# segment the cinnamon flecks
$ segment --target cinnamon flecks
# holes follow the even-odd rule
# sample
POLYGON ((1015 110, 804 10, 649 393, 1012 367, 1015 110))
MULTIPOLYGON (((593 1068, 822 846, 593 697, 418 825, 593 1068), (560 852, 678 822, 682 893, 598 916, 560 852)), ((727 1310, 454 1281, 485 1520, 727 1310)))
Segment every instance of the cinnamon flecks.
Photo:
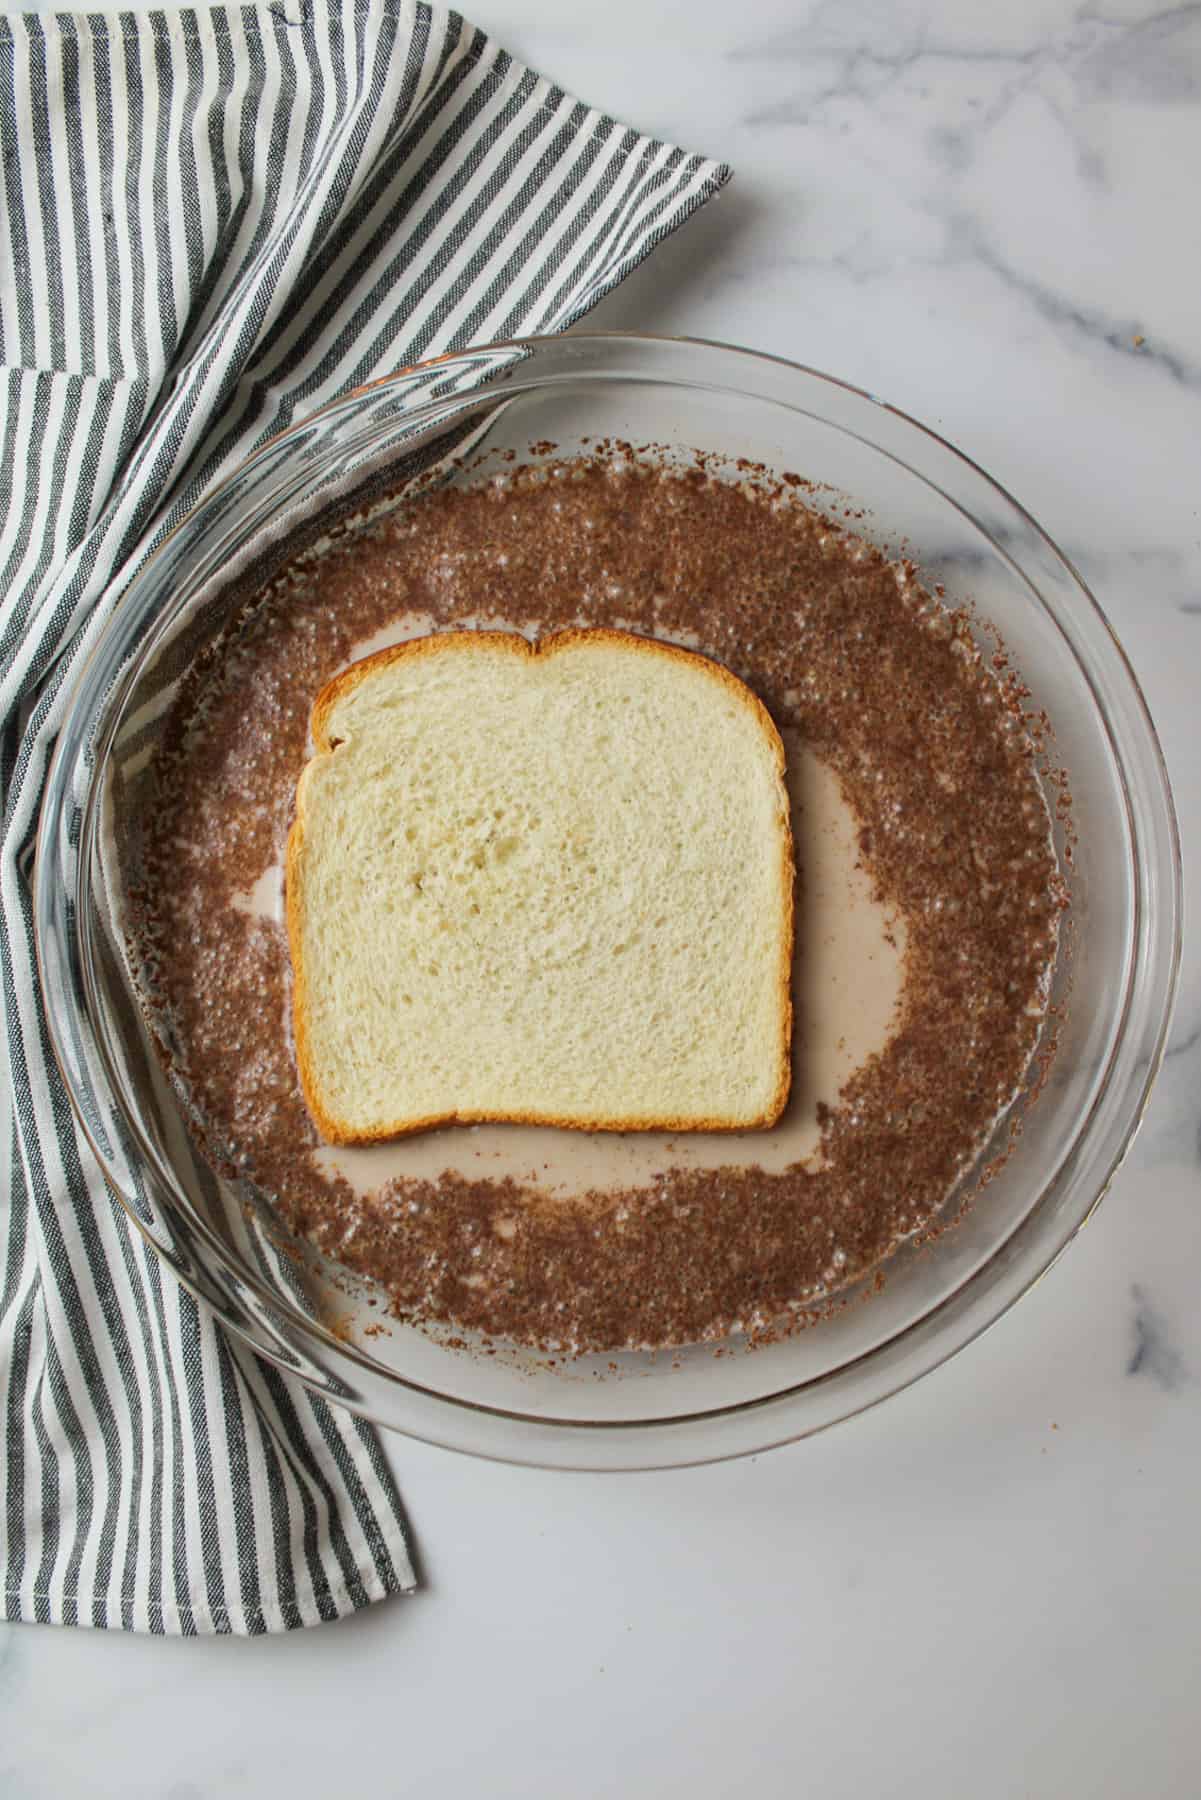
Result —
POLYGON ((782 1317, 798 1318, 930 1221, 1025 1076, 1040 1035, 1064 895, 1017 675, 978 651, 966 618, 933 600, 916 577, 813 509, 808 483, 751 472, 732 485, 698 466, 674 473, 607 445, 586 460, 516 468, 429 496, 299 562, 261 594, 219 656, 193 673, 171 722, 148 858, 155 965, 179 1046, 177 1072, 191 1090, 212 1149, 254 1176, 286 1222, 353 1271, 381 1282, 401 1317, 445 1321, 525 1343, 586 1349, 669 1344, 778 1329, 782 1317), (312 1161, 315 1134, 299 1092, 287 1031, 289 962, 282 930, 237 902, 282 855, 313 697, 355 647, 399 614, 429 615, 433 628, 494 619, 543 630, 581 622, 680 638, 724 662, 835 770, 860 826, 860 853, 882 896, 906 921, 905 985, 894 1037, 821 1113, 822 1159, 772 1175, 752 1166, 671 1172, 648 1187, 554 1201, 535 1186, 449 1174, 434 1182, 402 1178, 365 1197, 312 1161))

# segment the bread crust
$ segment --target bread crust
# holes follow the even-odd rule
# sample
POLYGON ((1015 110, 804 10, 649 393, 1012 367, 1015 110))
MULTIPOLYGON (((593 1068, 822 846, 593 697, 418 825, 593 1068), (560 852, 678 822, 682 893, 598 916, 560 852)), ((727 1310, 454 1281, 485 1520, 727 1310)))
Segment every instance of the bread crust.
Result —
POLYGON ((311 732, 316 752, 299 779, 295 817, 288 836, 285 865, 285 914, 293 976, 292 1014, 296 1057, 305 1102, 323 1138, 331 1144, 350 1146, 390 1141, 434 1128, 456 1124, 512 1123, 591 1132, 679 1131, 738 1132, 768 1129, 777 1123, 787 1103, 791 1086, 792 974, 795 935, 794 848, 785 778, 786 759, 782 739, 768 710, 754 692, 720 663, 684 647, 609 628, 569 628, 536 640, 509 631, 457 630, 406 640, 371 654, 339 673, 318 694, 311 712, 311 732), (631 653, 664 656, 701 668, 751 713, 772 750, 780 804, 782 941, 779 980, 781 1031, 777 1051, 777 1080, 773 1096, 762 1116, 752 1120, 668 1116, 655 1119, 590 1119, 533 1111, 452 1110, 361 1131, 330 1114, 322 1102, 311 1049, 307 1007, 307 978, 302 947, 304 918, 299 873, 305 834, 304 779, 315 758, 334 753, 338 742, 329 732, 329 719, 337 704, 377 670, 401 659, 477 652, 482 645, 532 661, 580 644, 605 644, 631 653))

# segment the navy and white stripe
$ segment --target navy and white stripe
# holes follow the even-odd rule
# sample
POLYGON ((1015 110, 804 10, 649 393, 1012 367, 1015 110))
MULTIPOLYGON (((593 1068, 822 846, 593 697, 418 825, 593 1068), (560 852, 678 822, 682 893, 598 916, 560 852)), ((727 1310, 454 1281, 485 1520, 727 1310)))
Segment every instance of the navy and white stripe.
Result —
POLYGON ((333 1617, 413 1583, 399 1503, 374 1435, 227 1339, 156 1258, 106 1191, 50 1058, 34 967, 28 872, 45 771, 73 674, 136 566, 202 492, 265 439, 344 389, 450 347, 569 326, 725 181, 726 169, 634 133, 523 68, 457 15, 406 0, 281 0, 268 6, 0 21, 0 998, 12 1080, 0 1097, 0 1551, 6 1617, 180 1633, 285 1629, 333 1617))

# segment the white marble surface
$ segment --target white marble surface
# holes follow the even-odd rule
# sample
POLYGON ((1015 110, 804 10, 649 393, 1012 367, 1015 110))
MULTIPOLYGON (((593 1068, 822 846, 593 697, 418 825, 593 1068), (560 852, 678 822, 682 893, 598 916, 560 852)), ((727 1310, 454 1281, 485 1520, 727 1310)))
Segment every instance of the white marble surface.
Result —
MULTIPOLYGON (((561 1796, 867 1796, 1194 1796, 1201 1792, 1201 1207, 1201 959, 1190 950, 1172 1050, 1141 1138, 1098 1218, 1054 1272, 982 1342, 883 1409, 816 1440, 740 1464, 653 1477, 569 1477, 483 1466, 398 1440, 390 1445, 421 1548, 424 1590, 343 1624, 275 1641, 161 1641, 29 1627, 0 1629, 0 1793, 4 1800, 402 1793, 545 1800, 561 1796)), ((603 307, 598 323, 712 335, 793 356, 873 389, 946 432, 1018 494, 1080 565, 1110 614, 1146 687, 1175 778, 1188 857, 1200 840, 1201 492, 1201 7, 1144 0, 1003 0, 613 0, 587 11, 542 0, 482 0, 472 15, 516 52, 611 111, 732 161, 736 184, 603 307)))

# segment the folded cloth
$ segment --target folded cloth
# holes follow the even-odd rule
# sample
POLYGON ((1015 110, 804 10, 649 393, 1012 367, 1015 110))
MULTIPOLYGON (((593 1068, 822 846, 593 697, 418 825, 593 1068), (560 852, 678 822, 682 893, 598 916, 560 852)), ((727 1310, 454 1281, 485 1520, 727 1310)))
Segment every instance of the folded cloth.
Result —
POLYGON ((570 326, 725 181, 727 169, 625 128, 517 63, 458 15, 404 0, 279 0, 266 6, 0 20, 0 568, 0 996, 13 1080, 0 1099, 0 1550, 7 1618, 189 1634, 282 1630, 336 1617, 414 1583, 399 1500, 374 1433, 266 1364, 226 1334, 156 1258, 105 1185, 50 1057, 34 965, 28 872, 44 777, 73 676, 136 568, 199 496, 259 443, 341 391, 453 346, 570 326))

